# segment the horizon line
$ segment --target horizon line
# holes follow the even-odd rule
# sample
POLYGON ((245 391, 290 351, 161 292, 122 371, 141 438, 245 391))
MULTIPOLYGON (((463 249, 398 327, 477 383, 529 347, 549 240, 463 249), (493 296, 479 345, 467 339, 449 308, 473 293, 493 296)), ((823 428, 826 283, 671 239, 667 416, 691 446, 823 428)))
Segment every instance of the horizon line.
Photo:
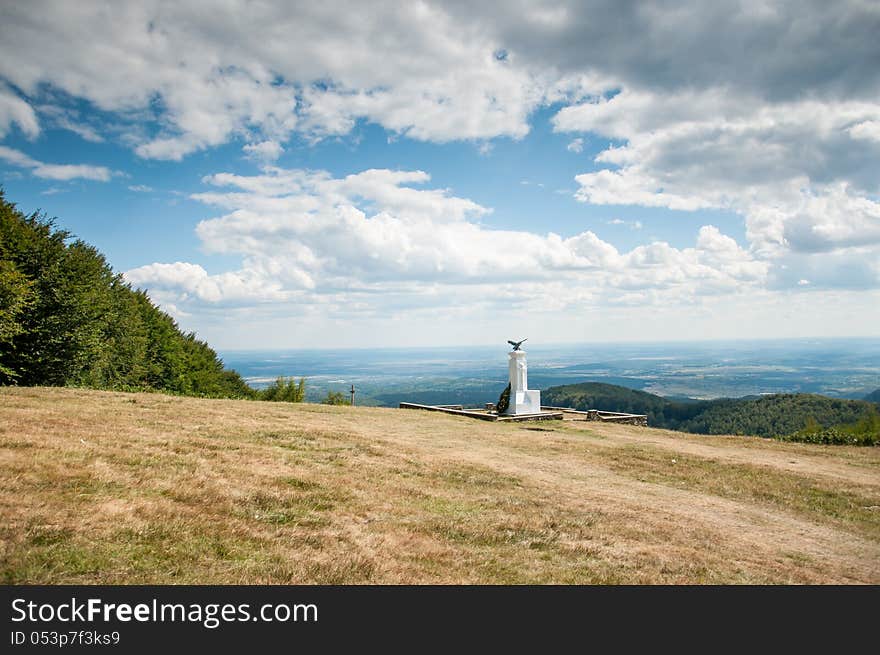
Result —
MULTIPOLYGON (((539 350, 546 347, 653 345, 715 344, 747 343, 825 341, 880 341, 880 335, 864 335, 862 336, 819 336, 773 337, 723 338, 688 339, 642 340, 598 341, 559 341, 537 342, 538 346, 532 345, 539 350)), ((297 352, 389 350, 439 350, 489 348, 495 347, 495 343, 472 343, 470 344, 388 346, 344 346, 340 347, 326 346, 250 348, 227 348, 216 346, 211 346, 216 352, 243 353, 276 352, 280 351, 297 352)))

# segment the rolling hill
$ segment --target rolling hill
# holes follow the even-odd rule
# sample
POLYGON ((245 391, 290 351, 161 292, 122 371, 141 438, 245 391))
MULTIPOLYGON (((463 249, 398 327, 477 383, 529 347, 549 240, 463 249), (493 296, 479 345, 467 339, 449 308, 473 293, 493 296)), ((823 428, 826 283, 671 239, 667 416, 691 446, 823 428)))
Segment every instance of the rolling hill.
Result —
POLYGON ((812 419, 822 428, 854 423, 875 413, 876 406, 866 401, 837 399, 813 394, 779 394, 766 396, 704 401, 671 400, 649 393, 597 382, 584 383, 552 387, 542 392, 542 402, 547 405, 568 406, 577 409, 597 409, 644 414, 648 416, 649 425, 701 434, 733 434, 763 436, 789 435, 803 429, 812 419))

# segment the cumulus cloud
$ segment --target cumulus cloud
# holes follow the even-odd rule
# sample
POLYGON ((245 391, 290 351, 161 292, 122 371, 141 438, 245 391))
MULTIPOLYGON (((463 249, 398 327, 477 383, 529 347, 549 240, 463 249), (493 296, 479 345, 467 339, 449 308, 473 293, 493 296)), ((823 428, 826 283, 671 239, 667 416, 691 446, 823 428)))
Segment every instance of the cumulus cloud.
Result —
MULTIPOLYGON (((707 3, 622 4, 613 0, 530 2, 512 9, 500 0, 472 4, 450 1, 356 3, 347 1, 299 4, 294 10, 288 3, 204 2, 75 3, 46 0, 42 2, 6 3, 0 12, 0 75, 28 95, 38 95, 44 84, 110 112, 153 112, 161 128, 135 145, 141 157, 174 159, 239 137, 255 143, 271 139, 283 144, 294 130, 315 138, 348 133, 360 119, 376 122, 390 131, 421 140, 489 139, 500 136, 519 138, 529 132, 529 115, 542 104, 573 101, 623 87, 657 97, 715 88, 722 79, 732 97, 758 98, 768 102, 792 102, 807 96, 824 100, 844 97, 873 103, 880 89, 875 36, 880 26, 880 9, 868 2, 763 3, 729 0, 707 3)), ((874 133, 869 123, 855 132, 874 133)), ((23 122, 26 110, 16 103, 23 122)))
POLYGON ((842 183, 825 190, 820 196, 805 194, 796 208, 789 214, 783 217, 783 239, 792 251, 805 253, 824 252, 857 246, 868 247, 880 245, 880 204, 868 198, 852 196, 846 184, 842 183))
POLYGON ((40 178, 64 181, 75 179, 87 179, 99 181, 108 181, 115 173, 106 167, 81 164, 51 164, 38 161, 19 151, 5 146, 0 146, 0 159, 14 166, 29 169, 33 175, 40 178))
POLYGON ((250 302, 257 300, 282 300, 285 296, 278 284, 259 276, 255 271, 226 273, 211 276, 199 265, 181 262, 169 264, 157 263, 126 271, 125 278, 134 285, 156 291, 160 297, 163 291, 174 290, 183 302, 193 298, 208 302, 235 302, 244 300, 250 302))
MULTIPOLYGON (((877 201, 880 183, 875 162, 880 161, 880 141, 873 139, 873 126, 880 113, 880 104, 861 101, 831 101, 806 98, 769 104, 755 97, 732 95, 729 89, 714 88, 662 94, 627 89, 561 109, 553 119, 558 132, 594 132, 615 140, 595 158, 601 169, 575 176, 580 186, 574 197, 585 203, 664 207, 676 210, 727 209, 743 214, 752 251, 764 257, 776 258, 780 267, 788 254, 828 252, 857 245, 869 247, 849 256, 880 259, 880 205, 877 201)), ((856 268, 841 258, 841 282, 847 272, 857 271, 860 285, 870 277, 868 263, 856 268)), ((798 279, 779 273, 775 278, 797 284, 798 279)))
MULTIPOLYGON (((553 129, 565 135, 568 152, 581 153, 600 136, 610 143, 576 178, 575 198, 585 203, 669 208, 676 211, 726 210, 743 216, 748 243, 743 247, 707 225, 691 249, 656 242, 622 253, 590 231, 568 237, 488 230, 479 221, 490 210, 444 189, 424 189, 426 173, 373 170, 338 179, 323 172, 267 168, 258 176, 212 175, 204 181, 213 188, 194 197, 220 213, 199 225, 198 234, 210 251, 241 255, 242 270, 218 276, 188 268, 178 279, 152 268, 145 272, 193 301, 216 303, 272 298, 327 298, 341 289, 413 299, 412 284, 476 288, 485 283, 512 302, 528 285, 585 284, 593 301, 605 293, 616 302, 657 302, 667 292, 683 298, 763 285, 804 290, 879 286, 880 157, 880 6, 855 0, 765 3, 757 1, 626 3, 608 0, 501 3, 426 2, 306 3, 292 10, 287 3, 207 2, 74 3, 50 2, 6 3, 0 9, 0 136, 15 126, 31 138, 40 133, 33 107, 51 106, 56 93, 134 125, 128 142, 140 157, 173 160, 237 139, 245 156, 263 164, 275 162, 289 144, 347 135, 362 121, 377 123, 395 137, 435 142, 466 140, 489 154, 497 137, 524 138, 539 107, 554 107, 553 129)), ((0 158, 43 177, 107 179, 113 173, 102 167, 43 164, 7 147, 0 158)), ((46 123, 95 139, 102 135, 68 110, 40 112, 46 123)))
POLYGON ((323 171, 266 167, 261 175, 214 174, 203 181, 216 189, 192 195, 195 200, 220 209, 223 214, 200 222, 195 229, 207 252, 241 256, 241 269, 210 276, 201 266, 189 263, 151 264, 126 273, 127 279, 185 310, 187 303, 343 302, 353 311, 364 305, 374 311, 386 306, 453 305, 465 297, 476 302, 502 302, 508 307, 553 295, 564 305, 618 294, 620 289, 649 288, 678 297, 728 292, 762 282, 767 267, 714 227, 703 227, 693 248, 677 249, 664 243, 655 243, 622 253, 590 230, 568 238, 552 233, 544 235, 483 227, 479 220, 492 210, 442 189, 425 188, 431 177, 422 171, 367 170, 338 179, 323 171))
POLYGON ((38 96, 44 84, 118 115, 152 112, 160 128, 134 145, 141 157, 178 160, 192 152, 240 138, 256 143, 269 140, 284 143, 295 129, 312 138, 348 133, 360 118, 375 122, 394 132, 419 140, 487 139, 502 135, 518 138, 529 132, 528 115, 537 105, 559 92, 559 76, 542 74, 514 62, 515 57, 496 58, 496 44, 486 25, 460 25, 449 10, 440 4, 358 3, 311 3, 292 8, 285 3, 252 4, 242 1, 223 4, 143 2, 131 5, 53 2, 4 5, 0 22, 0 75, 31 96, 38 96))

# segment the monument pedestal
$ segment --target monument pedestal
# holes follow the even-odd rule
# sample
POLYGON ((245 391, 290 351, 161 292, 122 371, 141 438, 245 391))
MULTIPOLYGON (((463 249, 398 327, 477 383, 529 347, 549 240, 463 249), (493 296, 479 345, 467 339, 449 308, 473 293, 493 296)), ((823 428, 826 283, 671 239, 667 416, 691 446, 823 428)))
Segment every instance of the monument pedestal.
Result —
POLYGON ((509 360, 510 400, 506 415, 536 414, 541 412, 540 390, 528 390, 526 353, 522 350, 514 350, 509 353, 509 360))
POLYGON ((541 412, 540 390, 527 390, 515 393, 511 392, 509 408, 506 414, 511 415, 532 414, 536 414, 541 412))

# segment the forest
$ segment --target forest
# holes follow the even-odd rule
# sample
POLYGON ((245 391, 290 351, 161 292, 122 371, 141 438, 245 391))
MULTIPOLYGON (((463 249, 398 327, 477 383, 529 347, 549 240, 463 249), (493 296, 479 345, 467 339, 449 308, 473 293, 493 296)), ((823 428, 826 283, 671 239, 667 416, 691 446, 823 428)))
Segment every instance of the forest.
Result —
POLYGON ((56 221, 38 213, 25 215, 0 191, 0 385, 80 386, 113 390, 154 390, 190 396, 252 398, 256 395, 237 372, 225 369, 215 351, 193 333, 182 331, 172 317, 160 310, 143 291, 134 289, 108 265, 103 255, 93 247, 56 226, 56 221))
POLYGON ((650 393, 598 382, 584 383, 552 387, 542 392, 544 405, 646 414, 650 426, 701 434, 727 434, 772 437, 787 437, 793 440, 836 443, 863 442, 876 443, 880 438, 880 418, 876 404, 867 400, 851 400, 831 398, 813 394, 777 394, 765 396, 708 400, 671 400, 650 393))

